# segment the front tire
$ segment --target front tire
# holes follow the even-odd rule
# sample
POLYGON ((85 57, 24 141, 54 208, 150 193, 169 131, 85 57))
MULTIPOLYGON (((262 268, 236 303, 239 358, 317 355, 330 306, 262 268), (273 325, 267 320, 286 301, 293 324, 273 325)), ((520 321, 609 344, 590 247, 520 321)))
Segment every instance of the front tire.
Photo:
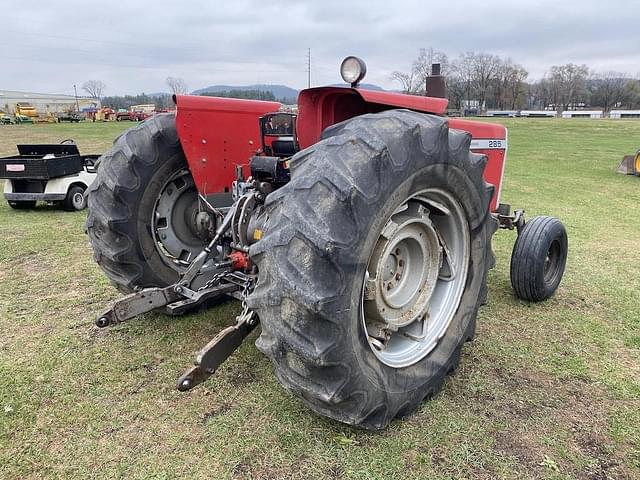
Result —
POLYGON ((511 260, 510 275, 512 286, 517 297, 524 300, 535 302, 543 301, 551 297, 558 288, 564 273, 568 251, 568 241, 566 229, 559 219, 546 216, 538 216, 527 222, 521 230, 514 245, 511 260))
MULTIPOLYGON (((449 129, 445 118, 406 111, 390 111, 378 114, 360 116, 327 129, 321 142, 295 155, 291 162, 291 182, 267 197, 266 208, 269 218, 263 238, 249 251, 260 272, 258 282, 247 303, 261 318, 262 332, 256 344, 271 360, 281 383, 316 412, 345 423, 371 429, 384 428, 394 417, 412 413, 424 398, 437 394, 447 373, 457 368, 463 343, 474 336, 477 311, 486 298, 486 275, 495 262, 489 242, 498 225, 488 211, 493 188, 482 180, 487 157, 469 153, 470 134, 449 129), (452 295, 438 335, 429 337, 433 344, 409 353, 398 364, 377 354, 372 341, 365 289, 371 260, 381 248, 379 239, 389 234, 389 222, 417 222, 413 230, 431 237, 430 245, 442 245, 441 233, 452 239, 455 222, 446 228, 442 217, 459 207, 465 238, 458 243, 467 246, 466 255, 455 260, 465 271, 460 291, 452 295), (420 222, 413 211, 422 208, 429 210, 429 221, 420 222), (439 232, 429 233, 429 222, 440 223, 439 232), (423 194, 430 198, 417 201, 423 194)), ((404 306, 400 316, 413 308, 424 308, 424 302, 404 306)), ((388 320, 399 333, 406 320, 388 320)), ((424 253, 438 249, 424 245, 420 247, 424 253)), ((432 277, 414 272, 413 277, 423 279, 432 277)), ((408 295, 421 296, 414 287, 408 295)), ((435 276, 446 276, 441 270, 435 276)), ((431 309, 432 295, 427 303, 431 309)))
POLYGON ((80 211, 87 207, 86 197, 84 193, 85 189, 78 185, 75 185, 70 187, 68 191, 67 196, 63 202, 63 209, 67 211, 80 211))
POLYGON ((121 291, 130 292, 138 288, 162 287, 175 283, 194 255, 204 248, 206 242, 193 232, 191 221, 198 202, 197 192, 176 131, 174 114, 159 114, 149 121, 128 130, 117 139, 112 149, 98 159, 96 179, 89 188, 87 230, 97 262, 106 274, 121 291))

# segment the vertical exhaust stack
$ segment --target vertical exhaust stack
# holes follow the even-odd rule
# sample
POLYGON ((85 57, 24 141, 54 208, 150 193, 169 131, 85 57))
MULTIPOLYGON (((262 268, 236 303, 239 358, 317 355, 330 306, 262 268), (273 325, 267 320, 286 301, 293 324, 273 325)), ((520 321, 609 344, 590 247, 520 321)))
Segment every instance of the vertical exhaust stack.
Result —
POLYGON ((440 98, 446 98, 446 91, 445 78, 441 74, 441 66, 438 62, 431 65, 431 75, 426 78, 426 96, 440 98))

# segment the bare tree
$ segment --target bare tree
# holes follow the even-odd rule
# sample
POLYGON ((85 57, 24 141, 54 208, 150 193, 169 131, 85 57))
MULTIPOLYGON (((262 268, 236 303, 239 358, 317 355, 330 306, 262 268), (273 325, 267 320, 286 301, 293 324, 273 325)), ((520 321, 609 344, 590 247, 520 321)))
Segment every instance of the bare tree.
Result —
POLYGON ((448 56, 443 52, 434 50, 431 46, 427 48, 420 48, 418 57, 414 61, 412 65, 412 71, 417 83, 418 89, 423 94, 426 90, 426 78, 430 76, 432 64, 439 63, 441 67, 441 75, 446 76, 449 69, 449 63, 448 56))
POLYGON ((90 80, 83 83, 81 88, 89 95, 94 98, 101 98, 107 86, 102 81, 98 80, 90 80))
POLYGON ((496 76, 500 63, 500 58, 494 55, 485 53, 470 53, 469 57, 472 79, 478 99, 481 110, 485 110, 487 96, 496 76))
POLYGON ((173 77, 169 76, 171 77, 167 77, 166 82, 170 89, 173 94, 183 94, 188 92, 188 88, 186 83, 184 79, 179 77, 173 77))
POLYGON ((409 74, 397 71, 394 71, 390 76, 391 80, 396 81, 400 83, 402 87, 403 93, 408 94, 415 94, 417 90, 418 86, 416 83, 416 79, 413 70, 409 74))
POLYGON ((594 75, 591 81, 592 88, 591 90, 592 96, 591 103, 594 105, 602 106, 606 112, 623 101, 625 94, 625 89, 626 85, 629 80, 625 73, 610 71, 594 75))
POLYGON ((475 54, 472 52, 468 52, 460 55, 453 63, 451 67, 451 74, 456 77, 461 84, 464 91, 463 98, 466 98, 467 108, 469 108, 472 100, 472 95, 475 95, 473 80, 472 58, 475 54))
POLYGON ((523 67, 521 65, 512 63, 510 59, 507 59, 507 61, 504 65, 505 96, 505 106, 509 107, 512 111, 522 104, 526 86, 525 82, 528 76, 528 71, 523 67))
POLYGON ((625 86, 624 97, 624 101, 626 106, 633 109, 640 107, 640 80, 634 79, 633 80, 629 80, 625 86))
POLYGON ((453 69, 451 69, 449 74, 446 79, 447 89, 446 89, 450 107, 458 110, 462 110, 462 103, 465 98, 467 90, 467 86, 465 80, 453 69))
POLYGON ((560 107, 564 109, 586 102, 588 92, 586 86, 589 70, 586 65, 567 64, 559 66, 552 66, 548 77, 549 87, 551 98, 557 109, 560 107))

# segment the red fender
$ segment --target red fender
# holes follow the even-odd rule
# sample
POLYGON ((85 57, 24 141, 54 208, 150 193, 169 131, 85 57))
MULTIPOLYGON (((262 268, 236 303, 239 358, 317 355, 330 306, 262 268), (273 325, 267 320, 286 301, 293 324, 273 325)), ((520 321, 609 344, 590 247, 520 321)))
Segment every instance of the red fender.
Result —
MULTIPOLYGON (((232 183, 236 178, 235 169, 237 165, 247 166, 250 158, 260 149, 259 117, 270 112, 277 112, 281 105, 277 102, 199 96, 177 95, 174 100, 177 106, 176 123, 178 135, 190 169, 199 192, 205 195, 229 191, 232 183)), ((247 168, 244 175, 248 175, 247 168)))

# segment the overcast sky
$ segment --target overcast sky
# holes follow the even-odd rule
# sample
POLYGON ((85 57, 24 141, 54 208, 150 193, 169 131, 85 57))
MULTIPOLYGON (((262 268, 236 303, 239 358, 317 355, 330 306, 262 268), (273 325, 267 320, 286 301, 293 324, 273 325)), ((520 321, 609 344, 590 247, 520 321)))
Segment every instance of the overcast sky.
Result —
POLYGON ((468 50, 507 56, 526 67, 534 79, 542 77, 551 64, 584 63, 597 70, 614 70, 636 75, 640 73, 640 0, 546 0, 521 2, 514 0, 453 1, 329 0, 316 1, 252 0, 213 1, 195 0, 134 0, 124 1, 59 0, 0 0, 0 88, 48 93, 73 93, 73 83, 79 86, 88 79, 100 79, 107 85, 105 95, 167 91, 166 76, 183 77, 191 90, 215 84, 279 83, 303 89, 307 82, 306 65, 307 47, 312 49, 312 85, 340 82, 338 67, 342 58, 350 53, 363 57, 369 67, 366 82, 389 88, 400 88, 388 79, 393 70, 407 71, 422 46, 445 51, 451 59, 468 50))

